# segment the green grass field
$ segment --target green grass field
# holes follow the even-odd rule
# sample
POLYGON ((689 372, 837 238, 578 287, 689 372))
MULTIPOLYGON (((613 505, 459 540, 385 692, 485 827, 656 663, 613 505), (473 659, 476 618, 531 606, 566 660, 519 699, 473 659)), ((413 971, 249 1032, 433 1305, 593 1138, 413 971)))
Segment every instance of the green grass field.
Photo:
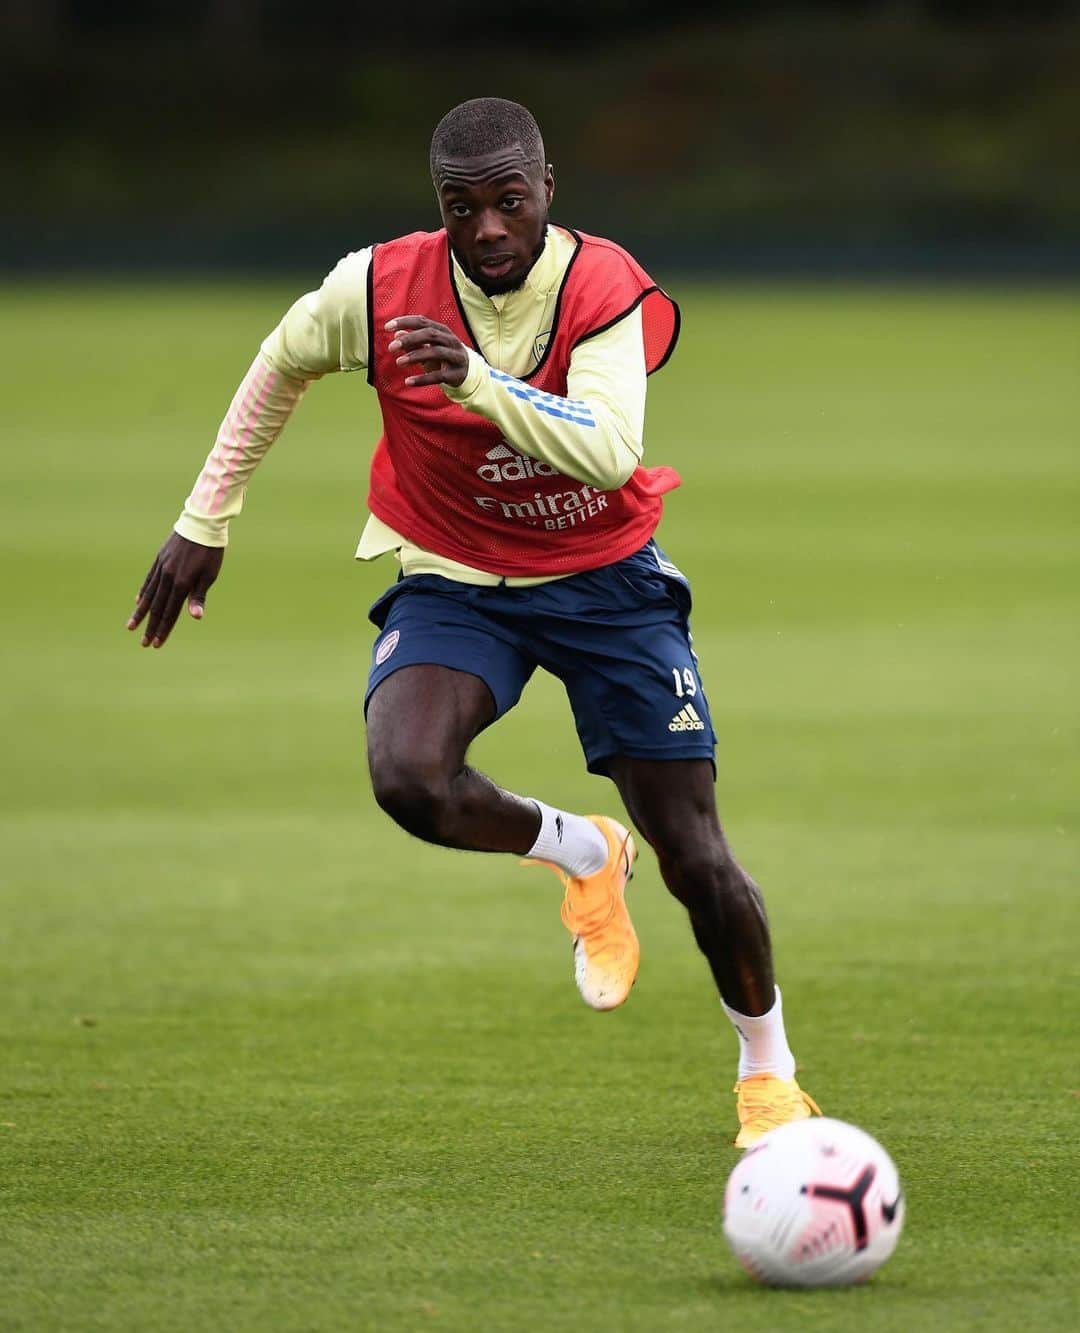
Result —
MULTIPOLYGON (((256 345, 299 288, 282 284, 8 289, 2 296, 5 599, 0 1181, 0 1327, 6 1330, 472 1329, 1009 1330, 1075 1326, 1077 1229, 1077 754, 1080 318, 1075 292, 675 287, 686 314, 681 352, 652 385, 647 454, 684 472, 660 535, 696 586, 695 636, 719 732, 720 806, 736 849, 766 890, 800 1078, 830 1114, 864 1125, 896 1156, 910 1200, 906 1233, 890 1265, 863 1290, 785 1294, 755 1288, 728 1254, 718 1228, 719 1196, 732 1164, 734 1043, 679 910, 646 851, 631 894, 644 957, 634 997, 610 1016, 586 1011, 573 986, 554 879, 505 860, 438 851, 409 840, 377 812, 367 786, 360 704, 371 635, 364 611, 394 569, 353 563, 377 408, 360 375, 316 385, 254 484, 203 625, 184 624, 164 653, 142 652, 122 624, 256 345)), ((475 759, 505 784, 579 810, 619 810, 609 785, 584 773, 560 688, 538 678, 518 710, 478 744, 475 759)))

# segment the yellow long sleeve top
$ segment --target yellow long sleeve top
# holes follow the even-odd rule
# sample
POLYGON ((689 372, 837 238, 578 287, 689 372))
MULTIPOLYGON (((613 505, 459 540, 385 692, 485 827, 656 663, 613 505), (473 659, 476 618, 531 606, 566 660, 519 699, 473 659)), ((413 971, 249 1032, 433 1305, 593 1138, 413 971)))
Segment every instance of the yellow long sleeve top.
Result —
MULTIPOLYGON (((597 425, 587 430, 572 421, 536 412, 489 372, 493 369, 515 377, 527 376, 537 365, 551 330, 558 294, 576 244, 571 234, 550 225, 543 251, 519 290, 489 298, 454 261, 456 285, 481 355, 470 349, 468 372, 460 387, 442 386, 449 399, 497 424, 509 448, 549 464, 563 474, 601 490, 615 490, 627 481, 642 457, 646 380, 640 309, 573 350, 568 373, 566 396, 587 401, 597 425)), ((232 400, 211 452, 174 528, 183 537, 208 546, 227 545, 229 520, 241 512, 246 486, 256 466, 282 430, 309 384, 328 372, 364 370, 368 363, 367 275, 373 251, 370 246, 342 258, 317 290, 299 298, 268 337, 232 400)), ((468 583, 528 585, 546 581, 541 577, 506 578, 450 560, 418 547, 371 514, 360 539, 356 557, 369 560, 394 550, 406 574, 431 573, 468 583)))

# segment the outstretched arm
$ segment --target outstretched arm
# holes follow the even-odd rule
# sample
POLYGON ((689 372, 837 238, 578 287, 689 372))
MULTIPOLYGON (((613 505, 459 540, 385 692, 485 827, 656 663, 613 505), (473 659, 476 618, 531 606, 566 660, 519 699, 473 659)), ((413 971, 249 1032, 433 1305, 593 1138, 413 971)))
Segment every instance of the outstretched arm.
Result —
POLYGON ((360 369, 367 363, 366 276, 372 250, 368 249, 346 256, 318 289, 297 301, 265 342, 235 394, 213 446, 173 532, 158 553, 140 589, 127 629, 135 630, 145 621, 142 646, 160 648, 167 640, 186 601, 192 619, 203 618, 207 593, 221 568, 230 519, 240 513, 248 479, 288 421, 310 382, 329 371, 360 369))
POLYGON ((241 511, 247 482, 260 461, 284 427, 308 385, 306 381, 283 374, 260 352, 235 394, 213 446, 173 532, 158 553, 142 585, 127 627, 131 631, 147 620, 141 643, 145 647, 161 648, 174 627, 185 602, 193 619, 203 618, 207 592, 220 571, 228 538, 228 522, 241 511))
POLYGON ((229 522, 241 512, 248 482, 256 468, 285 427, 314 375, 285 371, 263 351, 258 354, 241 383, 220 426, 214 443, 174 529, 191 542, 220 547, 227 546, 229 522))

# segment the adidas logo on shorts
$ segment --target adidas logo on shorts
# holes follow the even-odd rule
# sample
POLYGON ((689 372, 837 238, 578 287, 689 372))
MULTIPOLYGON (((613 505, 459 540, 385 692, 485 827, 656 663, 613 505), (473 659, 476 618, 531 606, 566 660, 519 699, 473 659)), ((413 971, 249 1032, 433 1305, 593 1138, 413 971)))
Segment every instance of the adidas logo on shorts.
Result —
POLYGON ((691 704, 686 704, 671 721, 668 726, 668 730, 672 732, 699 731, 705 730, 705 724, 691 704))

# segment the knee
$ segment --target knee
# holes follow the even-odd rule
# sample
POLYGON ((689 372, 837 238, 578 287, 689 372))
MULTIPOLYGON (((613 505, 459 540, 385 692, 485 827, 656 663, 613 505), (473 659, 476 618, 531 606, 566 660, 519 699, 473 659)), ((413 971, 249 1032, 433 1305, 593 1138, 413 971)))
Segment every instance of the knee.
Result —
POLYGON ((693 914, 723 915, 740 914, 748 908, 756 912, 763 912, 763 900, 759 889, 752 879, 733 858, 725 845, 695 845, 683 846, 661 862, 666 884, 675 897, 693 914))
POLYGON ((404 759, 371 765, 372 788, 377 803, 393 820, 413 836, 434 843, 442 842, 449 797, 449 783, 440 773, 404 759))

